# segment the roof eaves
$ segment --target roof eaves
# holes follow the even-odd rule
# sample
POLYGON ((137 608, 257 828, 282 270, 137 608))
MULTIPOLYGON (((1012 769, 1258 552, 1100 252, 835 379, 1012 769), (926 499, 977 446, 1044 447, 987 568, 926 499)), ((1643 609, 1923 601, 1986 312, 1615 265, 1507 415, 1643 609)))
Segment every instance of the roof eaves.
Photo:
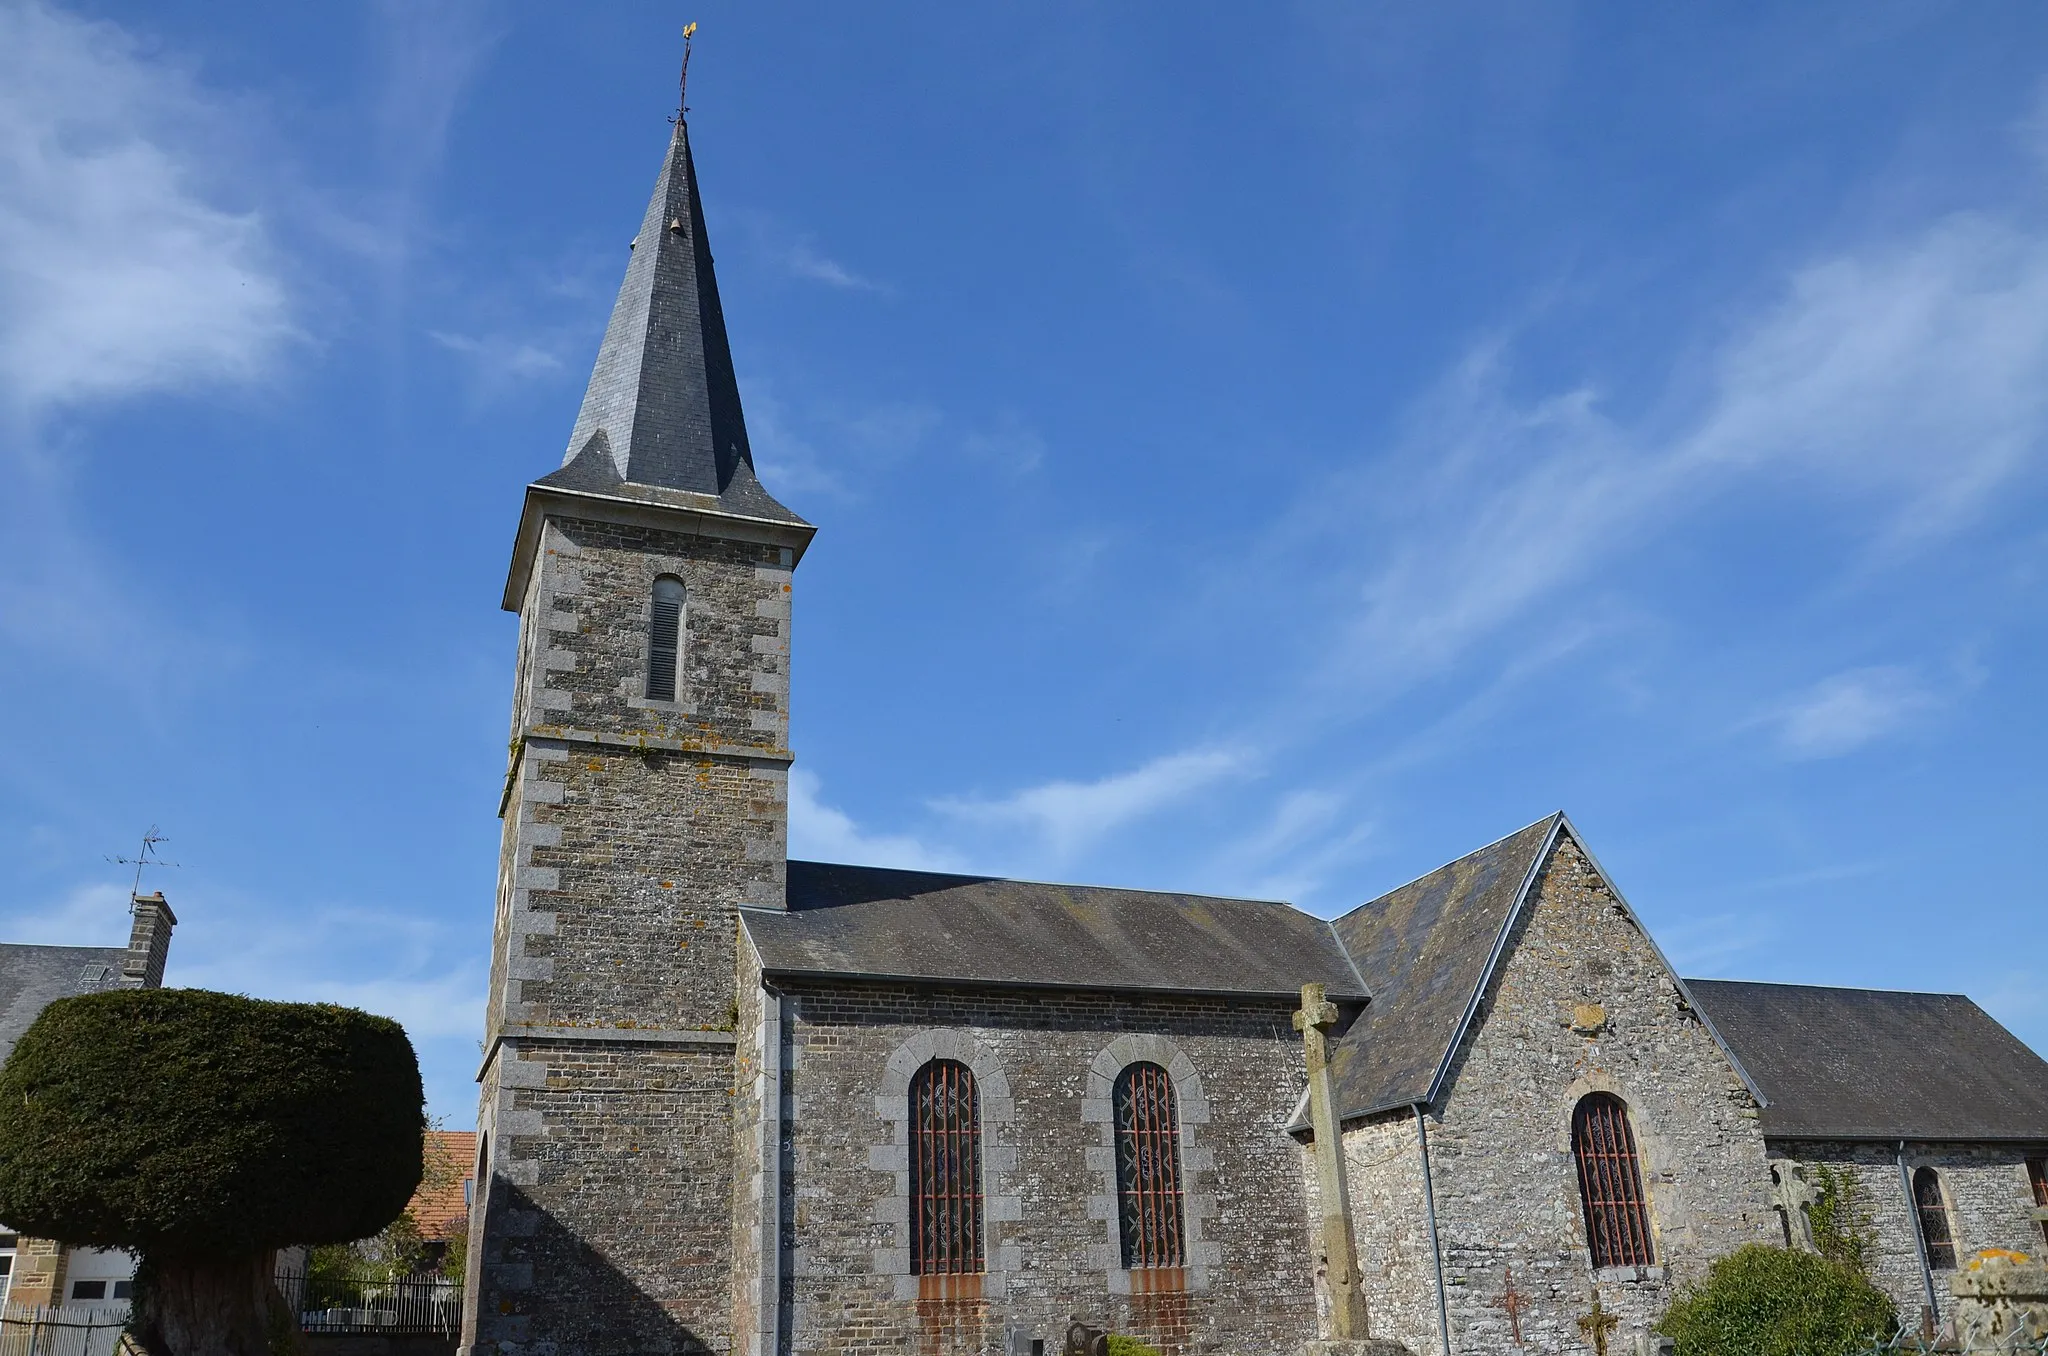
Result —
MULTIPOLYGON (((1172 985, 1147 985, 1074 981, 999 979, 976 976, 947 976, 890 972, 870 972, 763 964, 762 976, 783 979, 816 979, 855 983, 883 983, 930 987, 1046 991, 1087 991, 1152 996, 1185 996, 1265 1002, 1299 1001, 1299 992, 1291 990, 1235 989, 1172 985)), ((1367 1001, 1361 995, 1336 995, 1333 1001, 1356 1003, 1367 1001)))

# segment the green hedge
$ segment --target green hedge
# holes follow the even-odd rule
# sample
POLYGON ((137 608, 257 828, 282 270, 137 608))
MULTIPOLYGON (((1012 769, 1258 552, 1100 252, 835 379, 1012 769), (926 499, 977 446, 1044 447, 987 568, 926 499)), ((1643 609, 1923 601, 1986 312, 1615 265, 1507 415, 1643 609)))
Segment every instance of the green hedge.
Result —
POLYGON ((1674 1339, 1677 1356, 1850 1356, 1895 1333, 1897 1320, 1891 1301, 1858 1272, 1807 1252, 1750 1244, 1715 1262, 1705 1280, 1690 1287, 1658 1323, 1659 1331, 1674 1339))
POLYGON ((0 1218, 21 1232, 81 1244, 138 1248, 160 1255, 239 1253, 299 1243, 341 1242, 373 1234, 401 1213, 422 1176, 423 1096, 416 1057, 401 1027, 391 1020, 339 1006, 269 1002, 198 990, 133 990, 64 998, 51 1003, 24 1034, 0 1072, 0 1218))

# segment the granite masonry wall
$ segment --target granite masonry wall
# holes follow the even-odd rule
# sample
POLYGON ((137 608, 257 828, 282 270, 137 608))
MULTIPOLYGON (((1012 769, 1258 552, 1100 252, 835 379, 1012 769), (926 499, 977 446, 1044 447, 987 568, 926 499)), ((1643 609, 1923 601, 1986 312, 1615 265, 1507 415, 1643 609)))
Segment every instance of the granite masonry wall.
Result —
MULTIPOLYGON (((1568 836, 1546 864, 1472 1029, 1455 1058, 1447 1091, 1428 1123, 1452 1349, 1459 1353, 1577 1353, 1588 1349, 1577 1319, 1589 1312, 1593 1293, 1620 1321, 1608 1349, 1628 1352, 1681 1285, 1738 1245, 1779 1238, 1755 1102, 1704 1026, 1686 1007, 1656 951, 1568 836), (1592 1270, 1569 1137, 1573 1108, 1595 1090, 1615 1093, 1629 1105, 1649 1200, 1656 1255, 1652 1267, 1592 1270), (1511 1269, 1518 1313, 1504 1303, 1511 1269), (1589 1028, 1583 1020, 1594 1005, 1603 1013, 1589 1028)), ((1417 1231, 1419 1162, 1413 1113, 1402 1112, 1346 1133, 1357 1199, 1417 1211, 1400 1222, 1374 1221, 1357 1208, 1361 1249, 1386 1248, 1361 1260, 1386 1319, 1375 1332, 1406 1342, 1417 1352, 1441 1351, 1426 1236, 1417 1231)))
POLYGON ((479 1128, 489 1136, 491 1171, 472 1234, 474 1289, 464 1344, 481 1356, 558 1356, 729 1350, 733 1344, 734 1114, 739 906, 781 907, 785 856, 790 558, 786 548, 643 526, 548 518, 523 604, 512 754, 501 808, 505 824, 479 1128), (644 699, 652 583, 665 574, 685 581, 684 641, 675 702, 644 699))
POLYGON ((1291 1353, 1315 1331, 1314 1294, 1298 1147, 1283 1129, 1306 1084, 1300 1047, 1290 1021, 1293 1004, 1028 992, 978 993, 806 982, 791 984, 782 1003, 789 1250, 784 1258, 792 1352, 1017 1352, 1027 1356, 1035 1339, 1056 1352, 1072 1315, 1188 1353, 1291 1353), (975 1071, 983 1121, 987 1275, 960 1286, 909 1274, 907 1087, 915 1070, 931 1057, 958 1058, 975 1071), (1117 1248, 1109 1087, 1117 1069, 1139 1058, 1161 1063, 1175 1076, 1187 1197, 1187 1269, 1177 1276, 1123 1270, 1117 1248))
MULTIPOLYGON (((2033 1218, 2034 1205, 2024 1159, 2043 1152, 2042 1146, 1907 1143, 1903 1150, 1908 1175, 1923 1166, 1933 1167, 1939 1175, 1948 1206, 1950 1227, 1958 1264, 1966 1264, 1973 1253, 1986 1248, 2003 1248, 2039 1257, 2044 1247, 2041 1227, 2033 1218)), ((1898 1144, 1771 1140, 1770 1156, 1806 1164, 1809 1183, 1816 1179, 1811 1167, 1823 1162, 1852 1173, 1877 1246, 1868 1268, 1873 1280, 1892 1298, 1902 1321, 1914 1324, 1928 1302, 1928 1287, 1917 1240, 1918 1220, 1899 1170, 1898 1144)), ((1937 1270, 1932 1277, 1939 1322, 1946 1322, 1954 1315, 1949 1272, 1937 1270)))

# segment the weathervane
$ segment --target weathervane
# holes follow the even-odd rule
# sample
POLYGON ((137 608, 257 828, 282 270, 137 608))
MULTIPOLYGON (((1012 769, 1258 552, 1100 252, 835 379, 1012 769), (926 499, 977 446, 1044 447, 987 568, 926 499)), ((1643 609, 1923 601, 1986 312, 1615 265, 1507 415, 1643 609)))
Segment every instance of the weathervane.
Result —
POLYGON ((683 27, 684 52, 679 83, 678 113, 672 121, 680 127, 688 111, 686 99, 687 73, 693 36, 698 26, 694 20, 683 27))
POLYGON ((157 845, 170 841, 167 837, 160 834, 157 826, 152 824, 143 837, 137 858, 114 856, 105 859, 113 864, 132 865, 136 868, 131 890, 131 911, 133 901, 140 897, 140 882, 143 869, 147 866, 176 868, 181 864, 165 861, 156 853, 157 845))

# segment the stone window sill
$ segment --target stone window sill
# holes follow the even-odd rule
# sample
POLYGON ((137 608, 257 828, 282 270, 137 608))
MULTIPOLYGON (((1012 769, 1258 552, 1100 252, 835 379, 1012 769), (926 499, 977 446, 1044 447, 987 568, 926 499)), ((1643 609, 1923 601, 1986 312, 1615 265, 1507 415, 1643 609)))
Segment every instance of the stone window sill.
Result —
POLYGON ((1667 1269, 1661 1265, 1646 1266, 1628 1266, 1595 1268, 1593 1277, 1597 1283, 1612 1284, 1638 1284, 1663 1285, 1668 1279, 1667 1269))

